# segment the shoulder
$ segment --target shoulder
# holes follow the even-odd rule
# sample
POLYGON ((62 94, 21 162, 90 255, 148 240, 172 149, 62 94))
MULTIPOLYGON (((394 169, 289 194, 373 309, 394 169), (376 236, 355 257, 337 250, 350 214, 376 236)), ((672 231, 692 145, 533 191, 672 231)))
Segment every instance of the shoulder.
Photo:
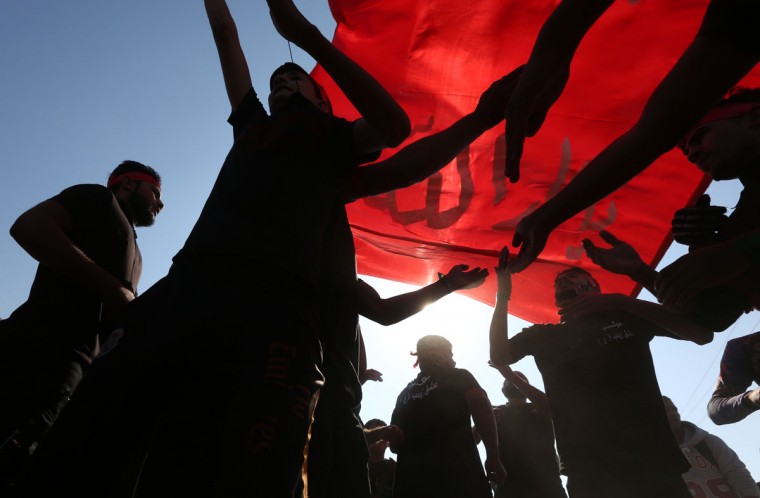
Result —
POLYGON ((244 126, 248 122, 258 119, 265 119, 269 117, 253 88, 251 88, 246 94, 235 109, 234 108, 228 120, 229 124, 236 128, 244 126))
POLYGON ((74 204, 111 204, 114 200, 114 196, 112 191, 102 185, 94 184, 81 184, 68 187, 52 198, 62 204, 66 207, 70 207, 74 204))

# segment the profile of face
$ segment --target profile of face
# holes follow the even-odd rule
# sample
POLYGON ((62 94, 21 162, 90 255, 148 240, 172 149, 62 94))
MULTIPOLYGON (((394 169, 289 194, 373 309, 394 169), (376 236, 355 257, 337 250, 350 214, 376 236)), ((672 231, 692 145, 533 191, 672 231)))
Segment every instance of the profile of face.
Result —
POLYGON ((600 294, 599 285, 591 276, 584 272, 571 269, 563 272, 558 275, 555 281, 554 287, 555 295, 555 302, 558 308, 563 308, 579 297, 589 294, 600 294))
POLYGON ((690 133, 685 140, 683 150, 689 161, 696 165, 699 169, 717 181, 735 179, 739 177, 747 166, 760 157, 760 115, 760 107, 757 113, 750 112, 738 117, 711 122, 697 128, 690 133))
POLYGON ((326 105, 320 96, 312 81, 308 75, 298 70, 291 70, 282 72, 273 76, 271 82, 270 92, 268 100, 270 111, 274 112, 278 109, 286 102, 289 97, 295 93, 299 93, 316 106, 322 110, 326 110, 326 105))
POLYGON ((663 396, 663 401, 668 420, 671 430, 675 433, 680 429, 681 425, 681 418, 679 412, 677 408, 672 401, 667 397, 663 396))
POLYGON ((143 181, 136 181, 130 180, 134 186, 127 198, 127 202, 130 207, 132 213, 135 226, 142 227, 152 226, 155 222, 156 217, 165 205, 161 199, 161 190, 159 186, 143 181))

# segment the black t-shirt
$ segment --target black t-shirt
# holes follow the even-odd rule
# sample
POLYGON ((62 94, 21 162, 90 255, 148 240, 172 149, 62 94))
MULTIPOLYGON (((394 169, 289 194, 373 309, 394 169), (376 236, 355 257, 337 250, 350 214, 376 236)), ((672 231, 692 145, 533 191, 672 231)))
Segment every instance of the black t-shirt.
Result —
POLYGON ((577 468, 592 466, 596 460, 626 464, 644 465, 684 471, 689 468, 670 430, 662 401, 649 346, 654 335, 668 335, 665 331, 632 315, 622 313, 600 314, 579 320, 571 319, 564 323, 533 325, 509 340, 514 361, 532 354, 542 375, 552 411, 558 449, 569 476, 577 468))
MULTIPOLYGON (((110 328, 110 324, 101 326, 101 300, 96 293, 43 265, 38 265, 28 300, 3 322, 4 340, 21 343, 39 341, 50 349, 75 348, 79 351, 93 351, 97 332, 110 328), (16 337, 19 333, 25 337, 16 337)), ((69 187, 52 198, 64 208, 71 219, 72 229, 69 235, 74 245, 106 271, 118 278, 126 288, 136 291, 142 269, 142 261, 133 227, 112 192, 104 186, 86 184, 69 187)))
POLYGON ((371 493, 372 498, 392 498, 394 485, 396 462, 392 459, 384 459, 378 462, 369 461, 368 465, 371 493))
POLYGON ((398 397, 391 423, 400 427, 405 435, 403 446, 399 449, 394 492, 394 497, 440 496, 445 497, 489 497, 491 493, 471 431, 470 414, 465 395, 472 389, 481 389, 475 378, 467 370, 450 368, 446 369, 432 369, 421 374, 404 389, 398 397))
MULTIPOLYGON (((510 487, 528 490, 533 489, 535 498, 543 498, 544 494, 538 494, 539 489, 543 490, 553 483, 556 488, 555 494, 547 496, 564 496, 559 476, 559 465, 554 445, 554 433, 551 418, 541 412, 531 403, 509 404, 495 407, 494 411, 497 427, 501 461, 507 472, 507 480, 503 486, 506 490, 510 487)), ((498 492, 496 496, 509 496, 498 492)))
MULTIPOLYGON (((62 205, 71 218, 72 229, 69 235, 73 243, 99 266, 120 280, 125 287, 135 292, 142 270, 142 261, 133 226, 110 190, 100 185, 77 185, 64 190, 51 199, 62 205)), ((96 321, 100 310, 100 300, 95 293, 40 264, 29 295, 29 303, 43 308, 54 314, 61 313, 65 316, 85 316, 96 321)))
POLYGON ((336 203, 330 211, 325 229, 324 247, 321 265, 320 304, 320 321, 324 360, 321 369, 326 378, 323 393, 329 396, 338 396, 342 404, 353 408, 360 403, 362 394, 358 377, 360 348, 359 343, 359 318, 356 310, 355 295, 357 279, 354 241, 343 203, 336 203))
POLYGON ((283 286, 303 294, 314 293, 319 285, 319 272, 324 227, 330 210, 336 201, 337 191, 346 174, 362 161, 353 149, 353 123, 322 112, 298 93, 291 96, 281 109, 269 117, 252 88, 229 119, 234 129, 235 142, 222 167, 216 182, 199 218, 184 246, 176 258, 192 255, 206 255, 230 257, 242 264, 258 278, 271 277, 271 285, 283 286))

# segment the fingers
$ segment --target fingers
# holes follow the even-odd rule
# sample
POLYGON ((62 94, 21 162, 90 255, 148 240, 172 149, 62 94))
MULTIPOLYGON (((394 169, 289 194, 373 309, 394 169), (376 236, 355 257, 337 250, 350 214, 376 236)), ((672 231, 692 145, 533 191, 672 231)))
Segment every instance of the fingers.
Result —
POLYGON ((610 232, 605 230, 603 230, 599 232, 600 237, 604 240, 604 241, 613 246, 619 244, 620 240, 610 232))
POLYGON ((582 239, 582 245, 587 256, 593 260, 597 253, 597 249, 598 249, 590 239, 582 239))
POLYGON ((506 124, 506 137, 507 153, 505 169, 505 175, 511 183, 516 183, 519 179, 520 174, 519 169, 520 162, 523 151, 523 146, 525 134, 521 126, 514 123, 515 119, 509 119, 509 115, 506 124))
POLYGON ((509 248, 505 246, 501 250, 500 252, 498 265, 496 269, 497 273, 502 272, 507 270, 510 257, 509 252, 509 248))

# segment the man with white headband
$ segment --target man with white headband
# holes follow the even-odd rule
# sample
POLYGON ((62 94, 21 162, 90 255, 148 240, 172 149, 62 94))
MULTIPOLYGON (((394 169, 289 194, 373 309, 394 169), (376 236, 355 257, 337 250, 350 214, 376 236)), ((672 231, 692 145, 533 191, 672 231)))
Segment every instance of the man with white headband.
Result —
POLYGON ((33 207, 20 216, 11 228, 10 233, 22 248, 38 261, 39 265, 27 300, 0 324, 0 390, 3 394, 0 412, 0 444, 3 470, 9 470, 8 459, 17 463, 33 451, 37 442, 53 424, 92 361, 98 355, 100 344, 114 327, 125 305, 134 299, 143 266, 134 227, 152 225, 162 208, 160 177, 153 168, 134 161, 124 161, 110 174, 107 186, 90 184, 76 185, 33 207))

